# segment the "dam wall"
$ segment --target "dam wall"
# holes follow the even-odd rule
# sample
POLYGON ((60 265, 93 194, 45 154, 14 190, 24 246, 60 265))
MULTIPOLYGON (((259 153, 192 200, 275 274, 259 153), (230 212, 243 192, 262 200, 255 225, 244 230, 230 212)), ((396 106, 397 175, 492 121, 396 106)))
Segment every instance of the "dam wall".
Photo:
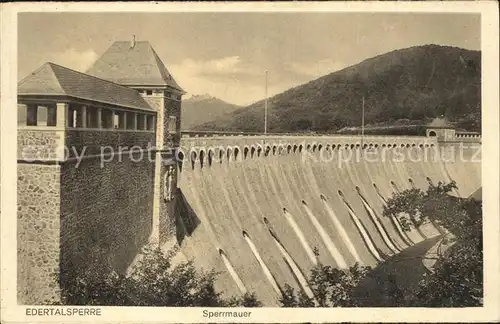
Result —
POLYGON ((480 145, 439 145, 433 137, 375 137, 335 136, 324 137, 294 136, 260 138, 256 137, 222 137, 182 137, 180 156, 183 160, 179 174, 178 187, 185 208, 178 216, 178 240, 183 256, 204 269, 214 269, 221 273, 216 287, 228 295, 237 295, 247 291, 256 293, 259 299, 269 306, 277 305, 282 290, 286 283, 308 293, 307 278, 311 269, 318 261, 341 269, 357 263, 373 266, 416 243, 440 234, 440 229, 428 223, 407 233, 402 232, 399 220, 382 216, 384 202, 395 192, 415 187, 426 189, 430 183, 457 181, 458 189, 454 194, 467 197, 481 186, 480 145))

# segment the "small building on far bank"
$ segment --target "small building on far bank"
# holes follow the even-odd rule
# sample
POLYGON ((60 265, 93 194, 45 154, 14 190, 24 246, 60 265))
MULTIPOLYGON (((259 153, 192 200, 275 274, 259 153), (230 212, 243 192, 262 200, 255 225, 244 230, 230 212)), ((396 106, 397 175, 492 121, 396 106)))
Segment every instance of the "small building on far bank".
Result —
POLYGON ((426 137, 436 137, 438 142, 481 142, 481 134, 477 132, 469 132, 465 131, 457 130, 455 126, 444 117, 435 117, 426 127, 426 137))

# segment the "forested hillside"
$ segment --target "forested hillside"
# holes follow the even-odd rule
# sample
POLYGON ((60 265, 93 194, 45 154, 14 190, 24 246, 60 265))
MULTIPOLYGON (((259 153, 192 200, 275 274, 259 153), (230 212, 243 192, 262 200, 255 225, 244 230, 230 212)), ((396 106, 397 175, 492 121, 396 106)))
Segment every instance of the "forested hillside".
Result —
MULTIPOLYGON (((365 124, 388 125, 401 124, 400 119, 410 119, 412 124, 424 123, 437 116, 445 116, 459 127, 472 131, 480 131, 481 109, 481 52, 446 46, 428 45, 398 50, 368 59, 358 64, 327 75, 269 98, 269 132, 335 132, 346 126, 359 126, 361 122, 362 98, 365 98, 365 124)), ((196 127, 201 130, 262 131, 264 122, 264 101, 259 101, 247 107, 235 111, 216 120, 196 127)))

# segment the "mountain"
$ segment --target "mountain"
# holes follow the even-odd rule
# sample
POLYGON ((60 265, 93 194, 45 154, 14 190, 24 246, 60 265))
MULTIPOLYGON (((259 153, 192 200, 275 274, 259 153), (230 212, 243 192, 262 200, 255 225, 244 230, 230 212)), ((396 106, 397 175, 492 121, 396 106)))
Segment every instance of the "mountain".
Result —
POLYGON ((181 130, 188 130, 192 129, 196 126, 204 123, 213 121, 222 116, 242 107, 223 101, 207 94, 203 94, 201 95, 194 95, 189 98, 182 101, 182 107, 181 130))
MULTIPOLYGON (((409 124, 423 124, 435 117, 444 116, 461 128, 473 131, 480 131, 481 113, 481 53, 454 47, 434 45, 426 45, 397 50, 374 57, 355 65, 327 75, 269 98, 268 103, 268 126, 270 132, 335 132, 345 127, 359 126, 361 122, 362 106, 362 98, 365 97, 365 123, 380 126, 390 126, 402 119, 410 120, 409 124)), ((200 125, 197 130, 209 130, 246 131, 250 132, 261 131, 264 123, 264 101, 259 101, 247 107, 240 109, 217 120, 200 125)))

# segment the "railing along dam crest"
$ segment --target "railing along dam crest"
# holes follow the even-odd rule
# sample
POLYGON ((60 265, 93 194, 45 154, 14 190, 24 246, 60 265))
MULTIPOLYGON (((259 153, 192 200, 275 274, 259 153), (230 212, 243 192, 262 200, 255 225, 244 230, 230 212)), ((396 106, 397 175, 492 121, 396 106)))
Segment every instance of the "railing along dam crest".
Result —
POLYGON ((182 132, 180 146, 176 155, 178 161, 181 161, 183 165, 190 165, 192 170, 196 167, 202 168, 211 167, 217 164, 231 164, 256 159, 283 156, 292 156, 302 154, 333 154, 337 152, 353 150, 383 150, 410 149, 423 150, 436 147, 438 143, 435 137, 415 136, 366 136, 338 135, 303 134, 287 134, 283 133, 277 134, 241 133, 203 132, 182 132))

